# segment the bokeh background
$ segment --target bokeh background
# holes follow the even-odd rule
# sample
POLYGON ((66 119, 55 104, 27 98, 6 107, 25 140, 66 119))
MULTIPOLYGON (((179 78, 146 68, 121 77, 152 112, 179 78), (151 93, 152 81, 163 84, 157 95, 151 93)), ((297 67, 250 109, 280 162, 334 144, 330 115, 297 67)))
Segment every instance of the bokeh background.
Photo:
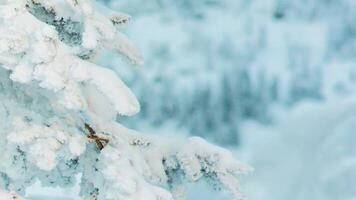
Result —
MULTIPOLYGON (((132 118, 123 118, 117 119, 130 127, 155 134, 173 135, 175 134, 200 136, 232 150, 237 158, 249 163, 255 167, 255 173, 244 178, 243 183, 245 194, 251 200, 356 200, 356 100, 354 96, 356 87, 356 0, 351 0, 107 0, 101 1, 110 7, 130 14, 134 19, 124 30, 138 46, 145 58, 145 63, 142 67, 131 69, 121 59, 114 56, 106 55, 99 60, 102 64, 117 71, 134 91, 142 105, 141 113, 132 118)), ((224 199, 224 197, 216 195, 203 185, 191 191, 190 199, 224 199)))
MULTIPOLYGON (((141 50, 145 58, 145 65, 132 69, 120 58, 108 52, 99 57, 98 62, 107 67, 114 69, 127 84, 131 87, 141 103, 141 112, 134 117, 117 119, 128 126, 149 133, 168 136, 177 135, 197 135, 230 149, 235 153, 237 158, 249 163, 255 167, 255 173, 243 179, 244 192, 249 200, 356 200, 356 194, 356 0, 98 0, 110 7, 131 14, 134 21, 123 29, 141 50)), ((189 200, 217 200, 230 199, 224 195, 214 193, 203 183, 191 188, 189 200)))

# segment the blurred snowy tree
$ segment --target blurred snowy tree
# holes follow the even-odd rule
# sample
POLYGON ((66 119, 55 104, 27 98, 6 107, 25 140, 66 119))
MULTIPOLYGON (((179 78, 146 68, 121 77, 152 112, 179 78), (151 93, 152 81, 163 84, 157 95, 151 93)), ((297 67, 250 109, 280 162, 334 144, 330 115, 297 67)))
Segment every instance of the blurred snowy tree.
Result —
MULTIPOLYGON (((307 98, 316 99, 324 99, 323 82, 324 70, 331 60, 347 56, 350 60, 356 34, 352 31, 353 25, 355 2, 346 0, 334 1, 321 0, 317 1, 271 0, 262 1, 232 0, 215 1, 211 0, 198 1, 186 0, 175 1, 169 0, 129 1, 113 1, 107 0, 106 3, 113 7, 122 9, 136 16, 137 20, 126 30, 138 43, 145 54, 147 67, 141 75, 131 75, 127 80, 142 101, 142 114, 137 116, 137 123, 128 122, 131 126, 138 127, 142 119, 160 125, 173 120, 179 126, 186 126, 194 134, 205 135, 218 142, 228 144, 237 144, 239 124, 246 119, 255 119, 266 124, 271 121, 269 109, 276 104, 289 106, 307 98), (144 26, 155 27, 142 33, 140 28, 144 26), (194 117, 189 126, 186 122, 187 116, 194 117), (207 114, 211 111, 224 113, 215 115, 207 114), (141 84, 144 78, 147 83, 141 84), (149 98, 155 97, 154 101, 149 98)), ((102 64, 119 71, 125 70, 114 66, 118 61, 104 58, 102 64)))

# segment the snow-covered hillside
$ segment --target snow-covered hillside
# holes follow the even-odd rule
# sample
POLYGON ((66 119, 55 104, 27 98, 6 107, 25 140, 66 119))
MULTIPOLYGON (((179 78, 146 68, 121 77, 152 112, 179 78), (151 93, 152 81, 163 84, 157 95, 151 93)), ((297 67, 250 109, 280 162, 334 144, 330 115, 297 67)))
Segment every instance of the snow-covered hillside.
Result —
POLYGON ((249 162, 253 164, 256 168, 254 175, 250 177, 247 185, 248 195, 250 199, 259 200, 281 200, 285 199, 294 200, 302 200, 306 199, 317 200, 351 200, 356 198, 356 189, 355 185, 356 175, 356 96, 347 98, 339 98, 324 102, 308 101, 300 103, 290 110, 284 110, 276 111, 275 115, 275 122, 273 126, 266 126, 251 122, 245 123, 242 129, 243 134, 241 150, 246 154, 245 156, 249 162))

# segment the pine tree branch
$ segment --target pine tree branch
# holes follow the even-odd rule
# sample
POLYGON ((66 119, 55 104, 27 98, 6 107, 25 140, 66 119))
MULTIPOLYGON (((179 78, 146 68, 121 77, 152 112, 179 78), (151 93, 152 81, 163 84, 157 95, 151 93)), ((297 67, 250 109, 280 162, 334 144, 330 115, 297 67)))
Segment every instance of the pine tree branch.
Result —
POLYGON ((95 131, 89 124, 85 123, 85 128, 89 131, 89 135, 87 137, 92 140, 94 140, 96 144, 99 149, 100 150, 101 150, 108 144, 110 140, 105 138, 102 138, 97 135, 95 131))

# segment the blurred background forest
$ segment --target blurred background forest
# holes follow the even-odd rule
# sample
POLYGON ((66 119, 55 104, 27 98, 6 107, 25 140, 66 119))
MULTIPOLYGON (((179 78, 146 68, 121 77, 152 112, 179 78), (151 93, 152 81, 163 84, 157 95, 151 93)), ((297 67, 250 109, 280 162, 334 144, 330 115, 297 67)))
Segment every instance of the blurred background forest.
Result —
MULTIPOLYGON (((255 167, 256 172, 244 181, 245 193, 249 200, 356 200, 356 100, 354 96, 356 87, 356 1, 351 0, 121 0, 101 0, 111 8, 131 14, 134 21, 124 30, 138 46, 145 58, 145 63, 143 67, 132 70, 120 59, 108 52, 100 56, 98 62, 116 71, 134 91, 141 103, 141 112, 135 117, 117 119, 130 127, 155 134, 188 134, 200 136, 220 145, 224 145, 234 151, 237 156, 255 167)), ((192 192, 191 199, 224 199, 207 192, 202 185, 198 192, 192 192)))
MULTIPOLYGON (((119 121, 132 128, 150 133, 170 135, 197 135, 230 149, 235 153, 237 158, 251 164, 256 170, 254 174, 245 178, 243 185, 247 199, 255 200, 356 200, 356 99, 355 95, 356 83, 356 0, 100 0, 112 9, 132 14, 132 23, 124 30, 137 45, 146 59, 143 67, 131 69, 123 60, 107 51, 97 59, 99 63, 116 71, 134 91, 141 103, 141 112, 136 116, 128 118, 118 117, 119 121)), ((213 194, 203 183, 199 187, 191 189, 190 199, 218 200, 229 199, 222 195, 213 194)))

